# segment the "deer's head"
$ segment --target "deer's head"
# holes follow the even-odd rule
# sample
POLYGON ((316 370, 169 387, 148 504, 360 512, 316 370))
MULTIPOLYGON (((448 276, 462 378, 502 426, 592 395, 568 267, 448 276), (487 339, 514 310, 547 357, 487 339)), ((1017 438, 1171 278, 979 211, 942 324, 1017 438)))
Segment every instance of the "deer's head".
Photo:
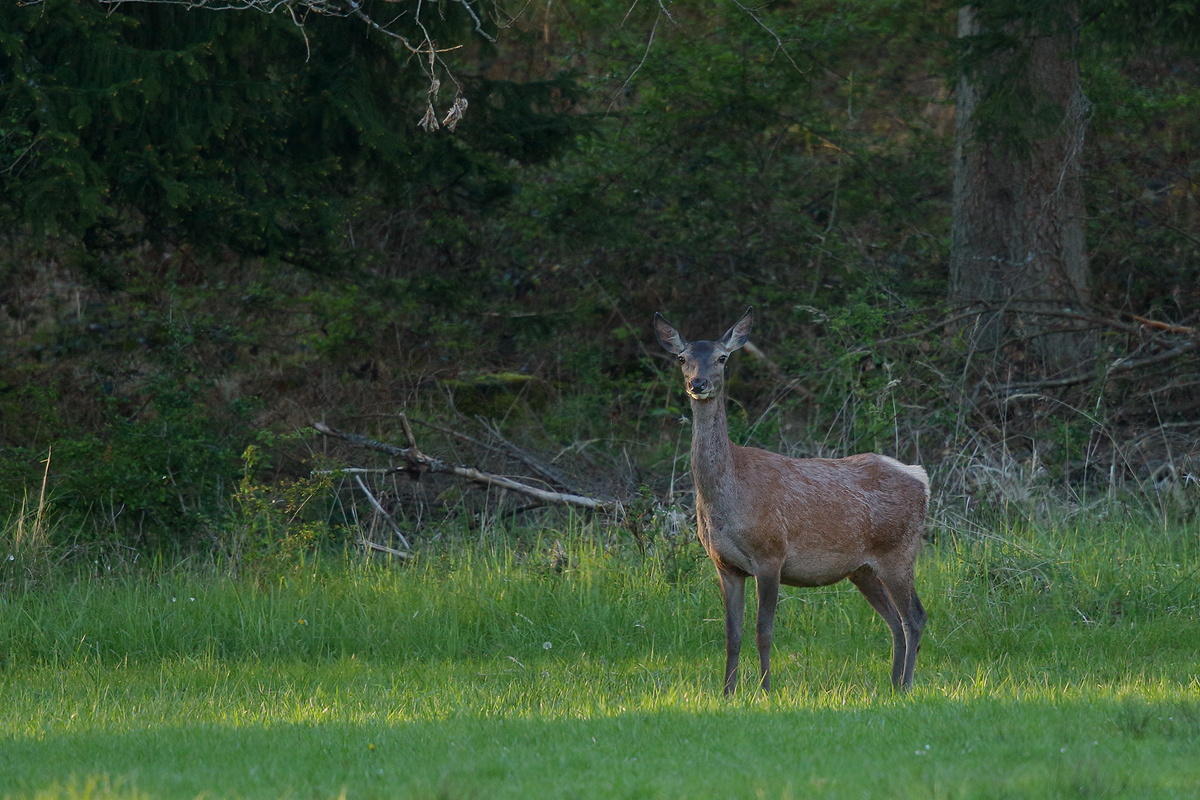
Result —
POLYGON ((675 328, 657 312, 654 317, 654 327, 657 339, 663 348, 676 357, 681 365, 687 393, 694 400, 706 401, 722 394, 724 386, 724 366, 729 355, 746 343, 753 321, 753 308, 748 308, 741 318, 728 330, 720 340, 688 342, 683 339, 675 328))

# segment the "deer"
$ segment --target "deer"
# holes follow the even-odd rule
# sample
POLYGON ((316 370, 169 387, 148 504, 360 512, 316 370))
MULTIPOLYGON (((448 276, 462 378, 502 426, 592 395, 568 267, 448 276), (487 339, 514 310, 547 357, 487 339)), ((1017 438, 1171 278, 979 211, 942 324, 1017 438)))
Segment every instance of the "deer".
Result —
POLYGON ((691 472, 694 484, 697 534, 717 571, 724 604, 726 649, 724 695, 736 692, 747 577, 755 578, 758 600, 756 636, 763 692, 771 691, 770 651, 781 584, 794 587, 822 587, 848 579, 889 626, 893 643, 891 682, 895 691, 910 690, 926 614, 915 589, 915 561, 921 544, 931 485, 925 468, 871 452, 838 459, 794 458, 757 448, 734 445, 730 440, 726 413, 724 367, 731 354, 747 343, 755 314, 750 307, 720 340, 687 342, 659 312, 654 315, 653 326, 659 344, 679 361, 692 411, 691 472))

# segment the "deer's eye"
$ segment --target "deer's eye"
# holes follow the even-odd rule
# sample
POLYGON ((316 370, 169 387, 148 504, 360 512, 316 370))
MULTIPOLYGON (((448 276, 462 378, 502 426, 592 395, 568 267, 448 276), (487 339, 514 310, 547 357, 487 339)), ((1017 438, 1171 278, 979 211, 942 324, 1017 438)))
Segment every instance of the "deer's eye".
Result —
POLYGON ((681 364, 685 363, 686 359, 683 355, 679 355, 678 359, 681 364))
POLYGON ((728 357, 723 355, 718 358, 718 363, 723 364, 726 362, 727 358, 728 357))

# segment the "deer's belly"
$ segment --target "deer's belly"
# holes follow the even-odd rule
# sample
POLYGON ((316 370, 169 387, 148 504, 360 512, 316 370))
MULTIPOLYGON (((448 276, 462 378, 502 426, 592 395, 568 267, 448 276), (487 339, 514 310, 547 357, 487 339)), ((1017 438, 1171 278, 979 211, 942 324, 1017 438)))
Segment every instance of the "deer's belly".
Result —
POLYGON ((828 556, 817 555, 786 560, 780 567, 780 558, 765 558, 760 554, 750 553, 736 541, 716 537, 704 543, 709 557, 720 570, 736 574, 751 576, 767 575, 778 571, 782 584, 795 587, 819 587, 837 583, 861 565, 861 562, 852 563, 834 553, 828 556))
POLYGON ((720 570, 736 574, 755 576, 778 573, 782 584, 799 587, 811 587, 831 585, 838 582, 863 565, 862 552, 842 552, 810 540, 788 542, 781 536, 773 535, 757 528, 713 524, 714 520, 701 515, 698 519, 698 533, 709 557, 720 570))
POLYGON ((797 587, 814 587, 831 585, 841 581, 860 564, 851 565, 840 559, 809 559, 786 562, 781 573, 781 584, 797 587))
POLYGON ((854 549, 837 549, 818 542, 793 540, 781 569, 781 582, 787 585, 801 587, 824 586, 834 584, 845 578, 851 573, 863 566, 865 562, 863 553, 854 549))

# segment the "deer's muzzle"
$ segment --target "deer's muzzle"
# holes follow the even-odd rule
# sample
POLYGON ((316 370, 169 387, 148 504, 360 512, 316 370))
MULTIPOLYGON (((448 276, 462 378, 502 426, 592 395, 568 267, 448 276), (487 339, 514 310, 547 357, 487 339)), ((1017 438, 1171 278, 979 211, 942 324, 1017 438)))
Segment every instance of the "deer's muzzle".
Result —
POLYGON ((715 389, 711 381, 705 378, 694 378, 688 380, 686 384, 687 393, 693 398, 702 400, 708 399, 714 395, 715 389))

